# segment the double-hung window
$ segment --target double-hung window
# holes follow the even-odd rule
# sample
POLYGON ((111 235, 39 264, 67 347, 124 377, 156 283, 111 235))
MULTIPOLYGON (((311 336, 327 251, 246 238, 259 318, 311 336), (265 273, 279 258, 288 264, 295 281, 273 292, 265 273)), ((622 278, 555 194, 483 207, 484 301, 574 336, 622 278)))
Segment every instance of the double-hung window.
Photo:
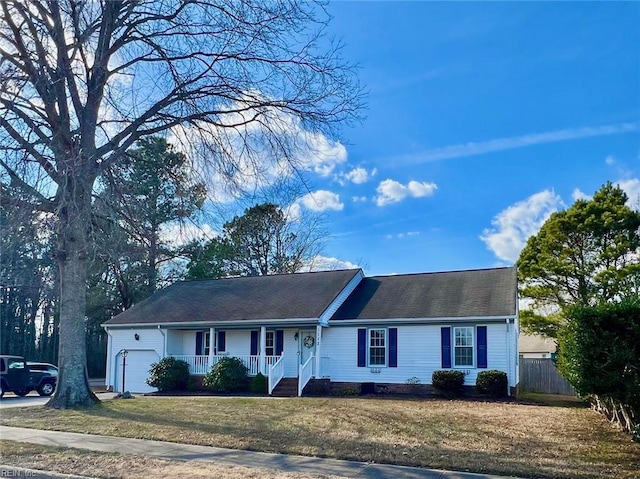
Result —
POLYGON ((275 332, 273 331, 267 331, 266 334, 266 350, 265 354, 268 356, 274 356, 275 354, 275 332))
POLYGON ((473 367, 474 361, 473 362, 474 354, 474 327, 453 327, 454 337, 454 367, 473 367))
POLYGON ((369 329, 369 366, 386 366, 387 333, 387 329, 369 329))
POLYGON ((209 331, 205 331, 202 336, 202 354, 205 356, 209 356, 210 352, 210 348, 211 342, 210 333, 209 331))

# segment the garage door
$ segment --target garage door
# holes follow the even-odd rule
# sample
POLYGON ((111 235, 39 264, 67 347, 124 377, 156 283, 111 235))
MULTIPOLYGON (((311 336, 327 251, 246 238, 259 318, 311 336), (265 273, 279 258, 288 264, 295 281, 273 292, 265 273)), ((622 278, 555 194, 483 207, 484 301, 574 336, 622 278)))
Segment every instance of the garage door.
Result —
MULTIPOLYGON (((128 354, 126 358, 126 366, 124 370, 124 389, 132 393, 144 393, 158 390, 146 384, 146 380, 149 376, 149 372, 152 363, 156 363, 160 358, 156 351, 152 350, 128 350, 128 354)), ((116 392, 122 392, 123 374, 123 363, 122 356, 119 354, 116 359, 117 364, 116 387, 116 392)))

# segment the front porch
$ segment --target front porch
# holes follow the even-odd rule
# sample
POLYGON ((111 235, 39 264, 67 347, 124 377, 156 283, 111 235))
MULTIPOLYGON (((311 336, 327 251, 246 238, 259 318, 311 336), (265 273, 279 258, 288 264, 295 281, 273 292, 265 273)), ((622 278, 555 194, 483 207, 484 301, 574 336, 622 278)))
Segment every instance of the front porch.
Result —
POLYGON ((321 350, 322 326, 312 328, 290 328, 282 329, 262 327, 250 330, 211 328, 204 330, 189 330, 167 329, 164 334, 166 343, 165 354, 184 361, 189 365, 190 375, 205 375, 223 358, 234 357, 240 359, 247 368, 249 376, 254 376, 260 373, 268 378, 268 391, 270 395, 283 378, 297 378, 299 395, 312 378, 329 378, 329 358, 320 356, 321 350))

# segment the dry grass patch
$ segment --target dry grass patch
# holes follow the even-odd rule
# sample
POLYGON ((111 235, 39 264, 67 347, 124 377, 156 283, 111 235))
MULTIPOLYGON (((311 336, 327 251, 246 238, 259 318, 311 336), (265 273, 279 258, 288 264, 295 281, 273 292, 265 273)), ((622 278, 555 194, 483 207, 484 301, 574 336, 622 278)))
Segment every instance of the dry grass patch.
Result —
POLYGON ((202 479, 214 477, 224 479, 341 479, 336 476, 283 472, 260 468, 254 468, 200 461, 190 461, 168 460, 121 454, 98 453, 76 449, 45 446, 8 441, 0 441, 0 464, 67 474, 84 475, 97 478, 146 478, 155 478, 178 477, 182 479, 202 479))
POLYGON ((291 399, 192 397, 174 398, 139 398, 132 400, 106 401, 94 408, 85 410, 57 411, 44 408, 12 409, 3 411, 2 423, 8 425, 160 440, 243 449, 458 470, 535 477, 584 478, 637 477, 640 470, 640 445, 632 443, 629 437, 612 428, 602 417, 588 409, 506 403, 428 400, 391 400, 351 398, 295 398, 291 399))

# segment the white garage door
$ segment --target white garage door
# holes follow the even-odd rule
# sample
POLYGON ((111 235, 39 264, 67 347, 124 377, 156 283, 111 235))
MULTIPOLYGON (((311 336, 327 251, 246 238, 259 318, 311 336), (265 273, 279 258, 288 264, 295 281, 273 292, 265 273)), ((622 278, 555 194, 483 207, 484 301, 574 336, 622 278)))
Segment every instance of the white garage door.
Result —
MULTIPOLYGON (((160 358, 156 351, 152 350, 128 350, 128 354, 126 358, 126 366, 124 370, 124 389, 132 393, 144 393, 158 390, 146 384, 146 380, 149 376, 149 372, 152 363, 158 362, 160 358)), ((123 362, 122 357, 119 353, 116 360, 117 361, 116 392, 122 392, 123 374, 123 362)))

